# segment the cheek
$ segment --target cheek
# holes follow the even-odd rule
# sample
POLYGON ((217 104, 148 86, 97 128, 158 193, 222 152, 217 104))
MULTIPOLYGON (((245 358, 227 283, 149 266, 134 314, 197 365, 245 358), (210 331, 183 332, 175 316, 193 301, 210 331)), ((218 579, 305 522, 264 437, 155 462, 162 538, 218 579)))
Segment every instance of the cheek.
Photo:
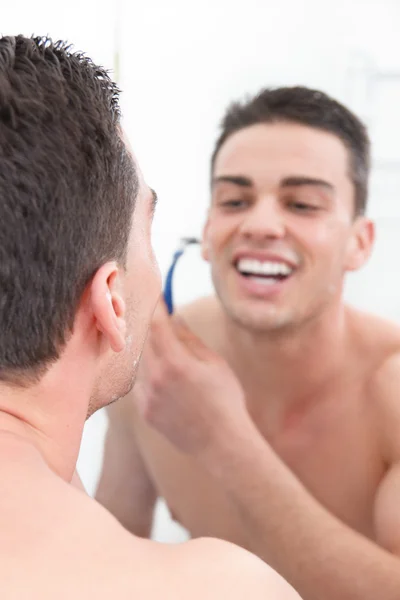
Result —
POLYGON ((154 300, 157 301, 162 289, 162 279, 158 264, 151 250, 143 257, 141 263, 141 268, 137 270, 136 286, 142 289, 142 299, 144 304, 148 304, 150 307, 154 300))
POLYGON ((223 247, 229 243, 230 239, 234 234, 238 227, 237 218, 220 218, 216 217, 210 220, 207 231, 206 241, 211 252, 216 251, 220 251, 223 247))
POLYGON ((143 271, 147 269, 152 269, 152 271, 158 270, 158 264, 155 257, 152 244, 151 226, 148 225, 135 232, 135 242, 132 254, 132 262, 136 263, 136 267, 143 271))
POLYGON ((328 222, 309 223, 307 227, 302 228, 301 233, 298 238, 303 247, 313 254, 316 258, 327 255, 332 256, 341 256, 341 249, 345 248, 346 240, 346 232, 342 224, 337 222, 328 222))
POLYGON ((153 254, 151 264, 151 275, 154 287, 154 292, 158 299, 161 294, 162 290, 162 280, 161 273, 158 264, 153 254))
POLYGON ((161 294, 162 284, 161 274, 150 243, 146 238, 142 238, 136 247, 136 251, 131 258, 129 273, 129 287, 130 291, 133 296, 136 305, 147 305, 151 307, 153 303, 157 302, 158 298, 161 294))

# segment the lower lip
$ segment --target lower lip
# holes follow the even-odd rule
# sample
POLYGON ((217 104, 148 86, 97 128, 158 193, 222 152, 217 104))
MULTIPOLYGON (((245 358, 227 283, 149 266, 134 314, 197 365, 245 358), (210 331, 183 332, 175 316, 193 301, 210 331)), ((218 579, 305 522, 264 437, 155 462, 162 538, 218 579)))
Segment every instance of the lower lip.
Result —
POLYGON ((236 270, 236 273, 242 289, 246 294, 260 298, 270 298, 281 293, 292 277, 291 275, 284 279, 271 283, 266 283, 260 282, 250 277, 245 276, 241 274, 236 270))

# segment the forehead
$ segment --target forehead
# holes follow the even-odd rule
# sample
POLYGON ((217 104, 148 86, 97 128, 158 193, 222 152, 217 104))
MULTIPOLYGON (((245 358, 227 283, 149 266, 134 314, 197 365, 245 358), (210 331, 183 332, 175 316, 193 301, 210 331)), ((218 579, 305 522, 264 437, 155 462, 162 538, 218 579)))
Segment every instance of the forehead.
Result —
POLYGON ((153 194, 149 187, 146 183, 142 172, 136 156, 133 150, 128 136, 127 135, 125 130, 122 130, 121 136, 125 145, 126 150, 132 159, 138 180, 138 190, 136 200, 135 207, 136 209, 138 206, 149 205, 153 202, 153 194))
POLYGON ((258 124, 243 129, 231 135, 222 146, 215 161, 214 176, 231 175, 243 175, 252 179, 257 186, 292 175, 320 178, 337 185, 348 180, 349 162, 348 152, 342 141, 333 134, 306 126, 289 123, 276 123, 272 124, 258 124))

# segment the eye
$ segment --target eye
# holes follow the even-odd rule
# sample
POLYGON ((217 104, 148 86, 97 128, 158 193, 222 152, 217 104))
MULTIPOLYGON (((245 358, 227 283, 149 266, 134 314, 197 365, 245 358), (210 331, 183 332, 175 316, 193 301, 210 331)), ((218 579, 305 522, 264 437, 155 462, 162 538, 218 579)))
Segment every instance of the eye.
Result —
POLYGON ((220 202, 220 205, 225 208, 232 209, 240 209, 245 207, 248 205, 248 201, 241 199, 228 199, 230 200, 225 200, 220 202))
POLYGON ((297 212, 303 213, 310 212, 315 212, 319 210, 319 206, 318 206, 314 204, 297 201, 291 201, 293 202, 289 202, 288 207, 297 212))

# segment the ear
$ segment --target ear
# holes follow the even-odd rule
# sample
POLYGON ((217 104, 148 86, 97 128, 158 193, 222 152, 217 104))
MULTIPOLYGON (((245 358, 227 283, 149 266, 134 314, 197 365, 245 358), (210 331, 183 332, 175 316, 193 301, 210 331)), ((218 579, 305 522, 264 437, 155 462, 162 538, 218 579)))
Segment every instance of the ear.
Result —
POLYGON ((345 269, 347 271, 354 271, 360 269, 368 260, 372 251, 375 238, 375 227, 373 222, 363 217, 359 217, 353 224, 353 231, 346 254, 345 269))
POLYGON ((209 216, 207 216, 207 219, 205 225, 203 229, 203 232, 201 244, 201 254, 202 258, 206 261, 209 261, 209 243, 208 239, 209 231, 209 227, 210 223, 209 216))
POLYGON ((115 262, 110 262, 101 266, 95 274, 90 285, 90 301, 97 328, 104 336, 108 341, 113 351, 118 352, 122 351, 125 347, 126 317, 126 312, 125 303, 121 294, 122 284, 120 270, 115 262))

